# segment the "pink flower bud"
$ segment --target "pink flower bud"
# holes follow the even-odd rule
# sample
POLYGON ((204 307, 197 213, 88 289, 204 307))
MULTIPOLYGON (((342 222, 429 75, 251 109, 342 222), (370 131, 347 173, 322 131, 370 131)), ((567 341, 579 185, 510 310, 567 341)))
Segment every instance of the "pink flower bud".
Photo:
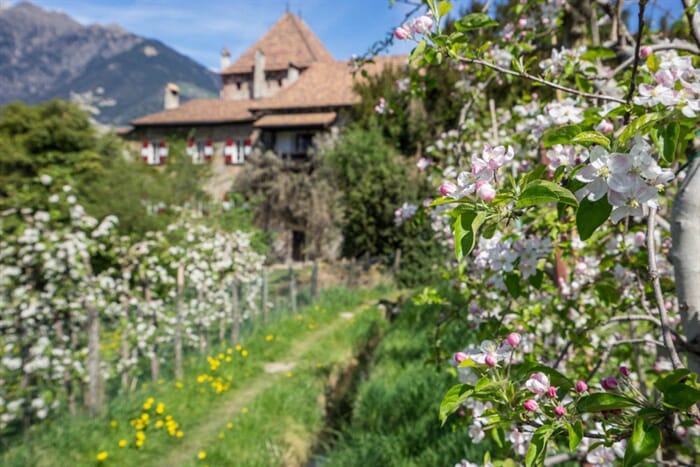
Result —
POLYGON ((557 396, 557 388, 553 386, 550 386, 547 391, 547 393, 548 397, 553 398, 557 396))
POLYGON ((439 189, 440 193, 444 196, 448 196, 456 192, 457 188, 456 184, 449 182, 446 181, 441 184, 439 189))
POLYGON ((466 353, 462 352, 458 352, 454 354, 454 358, 455 362, 460 363, 469 357, 468 356, 466 353))
POLYGON ((522 340, 522 338, 521 334, 514 332, 512 332, 507 336, 506 341, 510 346, 514 348, 518 347, 518 346, 522 340))
POLYGON ((645 59, 650 56, 653 52, 652 48, 649 46, 644 46, 640 48, 640 57, 644 59, 645 59))
POLYGON ((602 388, 608 391, 610 391, 615 390, 618 386, 618 380, 614 376, 610 376, 601 380, 601 384, 602 388))
POLYGON ((585 381, 579 380, 576 384, 575 388, 577 392, 581 393, 586 391, 589 389, 585 381))
POLYGON ((610 133, 614 131, 614 127, 612 123, 608 120, 604 118, 595 128, 596 130, 602 133, 606 134, 610 133))
POLYGON ((527 19, 523 17, 521 17, 518 21, 518 26, 522 28, 526 27, 527 25, 527 19))
POLYGON ((557 416, 564 416, 566 413, 566 409, 561 405, 557 405, 559 406, 555 407, 554 411, 557 416))
POLYGON ((538 404, 535 400, 531 399, 527 399, 523 404, 523 407, 527 410, 533 412, 537 411, 539 408, 538 404))
POLYGON ((480 198, 485 202, 490 202, 496 197, 496 192, 489 182, 483 182, 477 189, 477 193, 480 198))
POLYGON ((490 367, 495 367, 497 364, 497 360, 495 356, 492 354, 490 353, 486 355, 485 359, 485 363, 490 367))
POLYGON ((410 29, 415 32, 419 34, 426 34, 430 33, 434 25, 434 21, 432 17, 427 15, 424 15, 414 19, 410 24, 410 29))
POLYGON ((620 374, 626 377, 628 377, 630 373, 629 370, 629 368, 623 365, 624 366, 620 366, 619 370, 620 374))
POLYGON ((399 40, 405 40, 410 39, 412 35, 410 30, 406 25, 402 25, 402 26, 397 27, 394 32, 394 37, 399 40))

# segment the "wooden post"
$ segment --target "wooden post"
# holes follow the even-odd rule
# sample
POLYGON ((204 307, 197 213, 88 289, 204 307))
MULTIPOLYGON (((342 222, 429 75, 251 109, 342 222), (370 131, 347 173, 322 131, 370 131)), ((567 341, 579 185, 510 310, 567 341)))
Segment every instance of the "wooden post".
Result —
MULTIPOLYGON (((123 296, 122 300, 122 304, 124 316, 124 325, 121 330, 121 357, 122 361, 127 362, 129 359, 129 338, 128 334, 129 324, 129 296, 123 296)), ((129 386, 129 369, 125 364, 121 373, 121 379, 122 387, 126 390, 129 386)))
POLYGON ((261 301, 262 319, 264 325, 267 325, 268 318, 267 313, 268 291, 268 273, 267 269, 263 269, 262 280, 261 301))
POLYGON ((311 277, 311 297, 314 301, 318 296, 319 289, 318 288, 318 270, 319 268, 317 259, 314 259, 311 277))
MULTIPOLYGON (((154 342, 148 346, 150 355, 151 374, 153 383, 157 383, 160 373, 160 367, 157 352, 157 344, 154 342)), ((144 288, 144 294, 147 308, 150 314, 150 321, 152 326, 157 327, 157 322, 155 312, 151 310, 151 293, 149 285, 145 283, 144 288)))
POLYGON ((96 306, 92 303, 87 303, 88 319, 87 323, 88 333, 88 383, 87 406, 88 410, 91 415, 95 415, 101 410, 103 401, 101 374, 100 373, 100 344, 99 333, 100 327, 98 311, 96 306))
POLYGON ((397 248, 395 252, 395 256, 394 260, 393 267, 392 266, 394 278, 398 278, 397 277, 400 271, 400 268, 402 251, 400 248, 397 248))
POLYGON ((232 284, 231 293, 232 297, 231 310, 231 317, 232 321, 231 332, 231 344, 233 345, 237 344, 239 339, 240 325, 240 315, 239 292, 239 284, 234 280, 232 284))
POLYGON ((207 338, 207 329, 203 326, 201 318, 199 314, 200 307, 203 302, 203 291, 199 285, 197 291, 198 298, 197 302, 197 306, 198 314, 197 318, 199 322, 200 336, 200 341, 199 345, 200 353, 202 354, 206 353, 208 345, 207 338))
POLYGON ((296 314, 297 310, 297 303, 296 280, 294 271, 291 265, 289 267, 289 283, 290 301, 290 305, 292 313, 296 314))
POLYGON ((176 285, 177 289, 176 304, 176 317, 175 340, 175 378, 181 382, 184 374, 183 367, 182 325, 183 304, 184 296, 184 265, 180 264, 177 270, 176 285))

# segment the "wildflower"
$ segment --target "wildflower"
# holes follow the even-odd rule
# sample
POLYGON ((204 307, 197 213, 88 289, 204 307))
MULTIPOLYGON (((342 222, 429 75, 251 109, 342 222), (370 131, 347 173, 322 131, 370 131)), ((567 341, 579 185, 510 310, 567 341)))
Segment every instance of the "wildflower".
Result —
POLYGON ((247 350, 243 350, 241 353, 242 358, 243 357, 247 357, 248 356, 248 352, 247 350))
POLYGON ((116 420, 112 420, 110 423, 110 425, 112 428, 116 428, 118 426, 118 422, 116 420))
POLYGON ((534 400, 532 399, 528 399, 523 403, 523 407, 527 410, 533 412, 538 411, 539 407, 538 403, 534 400))
POLYGON ((405 40, 410 39, 412 35, 410 29, 404 23, 404 25, 397 27, 394 32, 394 37, 399 40, 405 40))
POLYGON ((557 396, 557 388, 553 386, 550 386, 547 391, 547 393, 548 397, 553 398, 557 396))
POLYGON ((206 457, 206 452, 204 451, 199 451, 198 456, 198 457, 200 460, 204 460, 206 457))
POLYGON ((239 344, 235 346, 235 350, 237 351, 241 351, 242 350, 242 346, 239 344))
POLYGON ((177 431, 175 436, 178 438, 182 438, 184 435, 185 434, 181 431, 177 431))
POLYGON ((272 341, 274 338, 274 336, 272 335, 266 335, 265 340, 268 342, 272 341))
POLYGON ((564 416, 566 413, 566 409, 561 405, 557 405, 559 406, 555 407, 554 411, 557 416, 564 416))
POLYGON ((619 371, 623 376, 628 377, 630 373, 628 367, 623 365, 624 366, 620 366, 619 371))
POLYGON ((234 425, 232 424, 234 423, 231 422, 227 423, 227 427, 228 429, 232 429, 234 425))
POLYGON ((576 383, 575 387, 576 391, 580 393, 584 392, 588 390, 588 386, 585 381, 580 380, 576 383))
POLYGON ((108 452, 106 451, 102 451, 97 454, 96 458, 98 462, 101 462, 107 459, 108 455, 108 452))
POLYGON ((125 448, 127 445, 128 444, 126 440, 125 439, 121 439, 120 441, 119 439, 118 446, 121 448, 125 448))

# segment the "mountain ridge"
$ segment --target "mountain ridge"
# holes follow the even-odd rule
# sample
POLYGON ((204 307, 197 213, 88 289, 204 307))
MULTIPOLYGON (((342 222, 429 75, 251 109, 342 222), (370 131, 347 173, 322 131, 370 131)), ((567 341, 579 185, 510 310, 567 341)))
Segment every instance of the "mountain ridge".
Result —
POLYGON ((0 105, 19 100, 32 104, 55 98, 73 100, 91 112, 94 119, 103 124, 118 126, 125 126, 134 118, 162 109, 163 89, 167 82, 175 82, 183 91, 181 98, 183 102, 191 98, 219 96, 220 77, 200 64, 155 39, 145 38, 129 32, 118 25, 83 25, 64 13, 46 10, 27 1, 0 8, 0 105))

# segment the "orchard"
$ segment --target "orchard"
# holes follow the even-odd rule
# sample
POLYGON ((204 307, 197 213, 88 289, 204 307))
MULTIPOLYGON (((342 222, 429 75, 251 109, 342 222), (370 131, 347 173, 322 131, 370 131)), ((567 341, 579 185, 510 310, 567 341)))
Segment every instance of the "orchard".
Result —
MULTIPOLYGON (((454 2, 426 0, 426 11, 395 29, 395 40, 416 42, 410 58, 414 67, 442 66, 460 71, 462 79, 456 91, 464 106, 459 126, 434 141, 418 164, 432 182, 438 197, 423 204, 434 220, 435 241, 446 243, 455 251, 449 281, 467 305, 453 307, 437 326, 463 329, 464 348, 441 349, 459 381, 444 397, 439 411, 441 421, 463 431, 472 442, 489 442, 485 459, 465 459, 459 465, 551 465, 573 461, 589 465, 697 465, 700 428, 699 323, 700 182, 694 145, 700 104, 700 16, 695 2, 682 0, 687 39, 667 39, 650 24, 646 0, 637 1, 628 24, 619 16, 624 2, 550 0, 509 2, 494 21, 488 4, 448 23, 454 2)), ((415 212, 403 206, 396 214, 401 224, 415 212)), ((422 299, 446 302, 435 290, 426 290, 422 299)), ((379 102, 378 111, 392 106, 390 102, 379 102)))

